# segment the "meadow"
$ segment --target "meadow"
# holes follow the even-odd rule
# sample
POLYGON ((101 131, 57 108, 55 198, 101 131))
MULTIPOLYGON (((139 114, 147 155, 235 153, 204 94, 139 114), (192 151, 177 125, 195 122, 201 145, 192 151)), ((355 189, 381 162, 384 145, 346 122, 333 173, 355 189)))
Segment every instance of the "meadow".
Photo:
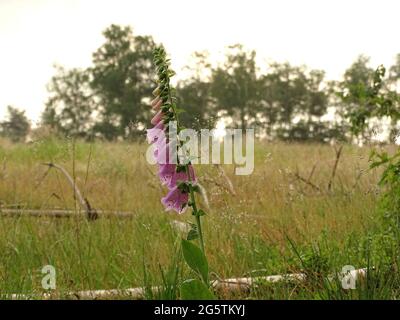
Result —
MULTIPOLYGON (((200 182, 206 191, 207 199, 201 198, 202 206, 207 208, 207 217, 203 219, 206 248, 212 279, 243 277, 305 272, 311 277, 306 282, 259 285, 244 293, 219 292, 219 298, 262 299, 396 299, 399 293, 396 250, 382 234, 378 217, 379 170, 370 170, 368 160, 371 148, 344 145, 341 154, 337 159, 338 146, 315 144, 276 143, 257 141, 255 151, 255 170, 250 176, 235 176, 233 165, 199 165, 195 168, 200 182), (334 282, 328 281, 326 276, 341 270, 346 264, 359 268, 375 266, 365 281, 358 283, 356 290, 344 290, 334 282)), ((41 268, 45 265, 54 265, 57 273, 57 287, 51 294, 61 299, 65 292, 100 289, 120 289, 164 284, 170 282, 179 285, 179 279, 190 277, 190 272, 182 262, 177 244, 183 235, 176 222, 193 222, 189 211, 181 215, 165 212, 160 201, 163 191, 156 174, 156 168, 145 161, 145 153, 148 146, 145 142, 92 143, 47 137, 27 144, 13 144, 5 140, 0 142, 0 198, 1 210, 11 209, 21 210, 21 214, 0 215, 0 293, 5 298, 12 293, 26 294, 34 298, 43 293, 41 268), (92 221, 87 219, 78 202, 74 200, 74 192, 63 175, 57 170, 42 164, 49 162, 59 164, 70 173, 83 194, 97 210, 129 212, 129 217, 108 216, 92 221), (22 214, 24 209, 67 209, 75 212, 70 218, 33 217, 22 214)), ((144 298, 177 298, 177 292, 170 289, 156 295, 149 290, 144 298)))

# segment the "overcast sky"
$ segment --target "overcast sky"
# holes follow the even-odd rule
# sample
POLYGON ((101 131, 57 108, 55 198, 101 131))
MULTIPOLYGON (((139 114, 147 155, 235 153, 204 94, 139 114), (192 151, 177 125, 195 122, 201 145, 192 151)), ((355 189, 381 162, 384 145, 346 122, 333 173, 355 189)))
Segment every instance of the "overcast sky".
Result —
POLYGON ((400 53, 400 42, 398 36, 400 29, 400 1, 396 0, 207 0, 125 0, 0 0, 0 120, 4 115, 8 104, 27 110, 28 118, 38 120, 47 96, 46 85, 53 73, 53 64, 57 63, 69 67, 85 67, 90 65, 92 52, 102 44, 101 31, 112 23, 132 25, 136 34, 152 35, 157 42, 163 42, 172 57, 173 66, 177 71, 189 61, 191 52, 198 50, 208 50, 216 60, 227 45, 241 43, 250 49, 256 49, 259 61, 288 61, 294 64, 305 64, 313 68, 320 68, 326 70, 328 78, 336 80, 360 53, 371 56, 372 67, 382 63, 388 66, 393 63, 395 54, 400 53))

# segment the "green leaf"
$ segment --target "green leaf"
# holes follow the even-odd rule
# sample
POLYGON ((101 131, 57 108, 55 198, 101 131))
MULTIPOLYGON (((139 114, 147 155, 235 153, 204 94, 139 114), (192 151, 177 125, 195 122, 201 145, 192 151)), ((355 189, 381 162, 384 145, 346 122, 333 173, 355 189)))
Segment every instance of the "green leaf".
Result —
POLYGON ((215 297, 208 287, 203 283, 197 279, 190 279, 183 282, 180 289, 181 299, 186 300, 213 300, 217 299, 215 297))
POLYGON ((187 240, 182 239, 181 246, 182 244, 182 250, 184 258, 189 267, 199 275, 205 283, 208 283, 208 263, 204 254, 199 247, 187 240))

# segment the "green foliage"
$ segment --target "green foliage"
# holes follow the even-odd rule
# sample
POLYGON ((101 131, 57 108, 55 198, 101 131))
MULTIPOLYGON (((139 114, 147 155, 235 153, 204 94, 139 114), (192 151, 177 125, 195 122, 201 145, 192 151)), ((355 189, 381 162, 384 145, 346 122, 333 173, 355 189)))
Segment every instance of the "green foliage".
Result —
POLYGON ((70 136, 88 138, 94 135, 110 140, 118 138, 132 138, 141 132, 139 127, 145 123, 149 116, 149 110, 144 99, 150 97, 154 74, 152 62, 152 52, 155 46, 153 39, 148 36, 134 36, 130 27, 123 27, 116 25, 112 25, 103 32, 105 43, 93 53, 93 66, 84 70, 75 69, 67 70, 61 67, 57 67, 57 73, 51 80, 49 87, 50 97, 46 104, 46 108, 42 116, 43 124, 56 128, 62 133, 70 136))
POLYGON ((11 106, 8 106, 8 113, 7 117, 8 119, 0 123, 0 134, 10 139, 14 142, 24 141, 28 134, 30 130, 30 123, 25 114, 25 111, 21 111, 11 106))
POLYGON ((259 100, 259 79, 257 75, 257 69, 255 59, 256 55, 255 51, 246 52, 242 45, 238 44, 230 47, 226 57, 226 61, 224 65, 217 68, 212 71, 212 79, 211 88, 212 96, 215 98, 218 109, 227 111, 227 115, 232 116, 235 122, 244 128, 252 123, 246 117, 255 118, 257 110, 257 103, 259 100))
POLYGON ((67 136, 83 138, 88 138, 93 135, 94 113, 97 109, 93 95, 90 89, 91 74, 86 70, 75 69, 67 70, 60 66, 55 66, 56 70, 56 74, 52 78, 48 87, 50 95, 46 103, 45 109, 42 115, 42 124, 50 127, 67 136))
MULTIPOLYGON (((351 110, 348 114, 351 124, 351 128, 354 133, 363 133, 365 129, 369 119, 374 118, 390 117, 393 123, 397 123, 400 118, 400 98, 396 92, 389 90, 384 78, 386 70, 383 66, 379 66, 370 78, 363 78, 364 82, 358 82, 353 86, 349 86, 350 90, 347 95, 343 95, 343 100, 352 103, 357 103, 356 107, 351 110)), ((394 232, 399 240, 400 220, 400 152, 398 148, 394 155, 390 155, 385 151, 380 151, 374 150, 370 155, 371 168, 382 167, 383 171, 379 184, 383 189, 380 206, 387 226, 390 232, 394 232)))
POLYGON ((179 284, 181 273, 181 255, 179 250, 176 250, 176 246, 174 246, 175 250, 173 256, 173 258, 169 266, 165 270, 159 263, 159 273, 161 277, 162 285, 158 286, 158 290, 153 290, 154 283, 152 283, 152 275, 148 272, 148 267, 143 261, 143 272, 145 295, 146 300, 147 299, 172 300, 176 300, 179 295, 179 284))
POLYGON ((181 299, 186 300, 214 300, 215 296, 212 294, 210 290, 204 283, 197 279, 191 279, 184 281, 181 285, 180 291, 181 299))
POLYGON ((106 41, 93 55, 93 67, 89 69, 93 77, 91 87, 99 101, 100 122, 96 123, 94 130, 108 139, 119 137, 128 138, 136 135, 140 132, 138 124, 144 124, 149 116, 149 109, 143 99, 151 95, 153 80, 155 74, 152 62, 152 56, 155 44, 152 38, 148 36, 134 36, 130 27, 123 27, 116 25, 112 25, 103 32, 106 41))
POLYGON ((188 240, 182 239, 181 246, 182 244, 182 252, 185 260, 188 265, 191 269, 197 273, 204 283, 208 285, 208 264, 205 256, 201 249, 197 246, 188 240))
POLYGON ((326 275, 329 270, 329 262, 327 256, 320 252, 322 251, 317 247, 317 248, 312 247, 312 249, 302 255, 301 260, 306 273, 314 275, 319 274, 324 274, 326 275))
MULTIPOLYGON (((368 127, 368 119, 372 117, 374 112, 379 115, 399 113, 394 103, 396 94, 394 90, 400 76, 400 56, 390 69, 387 83, 380 88, 380 79, 374 79, 374 70, 368 66, 369 57, 359 56, 346 72, 342 82, 327 82, 323 70, 309 70, 303 66, 294 66, 287 63, 271 63, 263 74, 256 62, 256 53, 238 44, 229 47, 224 62, 216 66, 212 66, 207 52, 195 52, 187 70, 190 74, 178 83, 173 91, 174 101, 170 102, 176 114, 180 115, 181 126, 195 129, 213 128, 221 116, 232 117, 232 127, 258 127, 260 133, 271 139, 326 142, 333 138, 345 141, 348 137, 349 124, 340 117, 331 122, 323 119, 329 107, 335 108, 337 114, 351 122, 352 133, 367 139, 374 133, 368 127), (344 93, 337 97, 331 93, 339 91, 344 93), (183 108, 177 108, 177 100, 183 108), (387 99, 381 97, 384 91, 387 99), (373 111, 379 105, 379 111, 373 111)), ((103 33, 105 41, 93 54, 92 67, 83 70, 58 67, 49 84, 49 98, 42 116, 42 123, 56 129, 63 135, 85 138, 99 137, 110 140, 135 138, 141 134, 151 116, 148 100, 155 75, 152 54, 155 44, 151 36, 136 36, 129 26, 110 25, 103 33)), ((168 111, 170 105, 164 105, 163 110, 168 111)), ((175 74, 171 69, 168 78, 175 74)))
POLYGON ((216 116, 218 109, 213 102, 213 99, 211 95, 212 84, 211 75, 212 70, 211 65, 208 60, 208 54, 205 52, 195 52, 193 55, 193 63, 185 68, 190 72, 190 77, 179 82, 177 88, 177 97, 181 105, 184 106, 184 112, 180 115, 180 119, 183 126, 192 128, 196 130, 207 128, 211 129, 215 127, 215 122, 218 120, 216 116))
POLYGON ((394 91, 390 90, 388 85, 385 80, 386 69, 381 65, 367 79, 363 79, 363 82, 349 82, 345 92, 341 95, 344 102, 348 104, 351 107, 346 114, 350 121, 352 131, 357 134, 365 130, 368 120, 374 117, 381 118, 386 116, 391 118, 394 123, 400 118, 400 113, 399 104, 400 100, 398 94, 394 91))
POLYGON ((374 131, 368 129, 369 120, 372 118, 390 117, 394 126, 400 117, 399 102, 400 101, 396 92, 389 89, 389 85, 384 81, 386 70, 383 66, 379 66, 375 71, 367 67, 368 59, 364 57, 360 57, 345 74, 345 80, 341 85, 342 92, 340 95, 345 106, 344 116, 349 119, 351 126, 351 131, 356 135, 361 134, 364 139, 370 138, 374 131))
POLYGON ((331 137, 333 132, 327 123, 323 123, 320 119, 327 111, 328 99, 328 91, 323 87, 324 83, 324 72, 319 70, 313 70, 309 71, 305 68, 292 66, 288 63, 280 64, 274 63, 270 66, 269 73, 262 77, 263 87, 262 99, 263 105, 262 113, 267 119, 269 135, 276 135, 278 138, 286 140, 296 140, 300 141, 305 140, 323 141, 331 137))
MULTIPOLYGON (((340 284, 317 281, 272 283, 256 282, 249 292, 234 294, 227 291, 217 291, 219 299, 400 299, 400 276, 398 270, 400 265, 398 241, 389 233, 380 233, 380 226, 375 223, 377 196, 370 188, 378 181, 375 173, 366 171, 359 181, 357 168, 366 169, 370 147, 345 146, 341 160, 347 165, 339 165, 337 174, 341 179, 331 193, 324 194, 316 193, 282 174, 279 170, 299 168, 300 173, 310 170, 310 163, 319 163, 311 181, 325 184, 331 172, 332 149, 327 145, 268 143, 256 141, 256 167, 251 184, 241 177, 230 175, 237 193, 235 197, 207 182, 203 185, 211 191, 217 190, 203 227, 207 237, 207 258, 212 269, 210 278, 216 274, 222 279, 303 272, 304 267, 283 236, 286 232, 296 245, 300 257, 304 259, 309 273, 319 270, 329 270, 322 275, 337 273, 347 264, 360 268, 371 266, 376 268, 368 281, 357 283, 357 290, 343 290, 340 284), (265 155, 269 153, 273 154, 266 167, 265 155), (270 186, 280 186, 265 189, 265 176, 270 186)), ((17 216, 0 219, 0 294, 20 292, 42 294, 40 269, 46 264, 53 264, 57 270, 57 293, 63 298, 65 293, 84 290, 125 289, 134 287, 161 288, 161 292, 146 290, 146 299, 180 299, 182 279, 198 279, 193 271, 184 264, 180 246, 181 231, 170 227, 171 219, 183 221, 190 217, 165 215, 159 200, 160 193, 142 155, 148 146, 135 143, 82 142, 77 140, 75 148, 75 173, 78 185, 96 209, 108 211, 133 211, 133 218, 122 218, 112 215, 99 219, 94 223, 88 223, 82 215, 65 218, 17 216), (85 179, 90 150, 92 150, 87 183, 85 179), (175 282, 176 262, 180 261, 179 275, 175 282), (143 274, 143 261, 146 262, 146 281, 143 274), (179 259, 174 258, 179 250, 179 259)), ((0 187, 2 210, 17 204, 25 208, 47 209, 62 208, 74 209, 74 195, 66 180, 56 172, 39 164, 53 159, 73 173, 71 141, 44 140, 41 144, 20 145, 1 143, 0 160, 0 187)), ((200 175, 215 176, 215 167, 200 167, 200 175)), ((130 295, 121 295, 112 298, 130 299, 130 295)))
POLYGON ((400 150, 398 150, 394 155, 390 156, 384 151, 381 152, 373 151, 370 158, 371 164, 371 168, 380 167, 384 168, 381 178, 379 182, 384 191, 381 197, 381 208, 387 227, 397 235, 400 241, 400 174, 400 150))
POLYGON ((389 79, 390 83, 396 85, 398 81, 399 79, 400 81, 400 53, 398 53, 396 57, 396 59, 395 64, 390 67, 389 72, 389 79))

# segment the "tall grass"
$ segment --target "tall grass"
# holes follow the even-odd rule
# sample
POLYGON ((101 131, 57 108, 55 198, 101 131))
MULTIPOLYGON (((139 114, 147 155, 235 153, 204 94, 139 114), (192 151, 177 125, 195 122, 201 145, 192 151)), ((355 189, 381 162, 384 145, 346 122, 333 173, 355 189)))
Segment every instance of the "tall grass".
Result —
MULTIPOLYGON (((235 176, 233 166, 223 166, 227 177, 232 181, 236 195, 230 192, 225 179, 219 177, 221 170, 211 165, 197 167, 199 179, 207 191, 210 207, 204 227, 207 254, 214 277, 223 278, 287 273, 308 270, 325 274, 337 272, 345 265, 360 267, 383 265, 378 272, 370 272, 368 285, 360 283, 359 291, 344 291, 333 282, 327 284, 323 281, 301 284, 264 285, 251 291, 250 297, 292 299, 397 298, 396 284, 398 280, 389 269, 387 259, 398 260, 394 249, 389 253, 392 243, 388 243, 386 253, 382 253, 379 225, 375 218, 378 190, 376 185, 380 172, 368 169, 369 147, 344 146, 331 190, 327 188, 335 161, 335 152, 331 146, 314 144, 290 144, 257 142, 255 153, 255 172, 249 176, 235 176), (300 181, 299 175, 309 182, 300 181)), ((50 170, 41 163, 50 161, 60 165, 73 174, 79 187, 92 206, 98 210, 129 211, 133 214, 130 218, 111 218, 88 221, 79 212, 72 218, 0 217, 0 293, 42 293, 40 269, 49 263, 57 268, 57 293, 80 290, 135 287, 162 284, 169 289, 161 296, 154 296, 148 293, 147 298, 172 298, 176 293, 177 270, 165 268, 171 264, 176 253, 175 241, 181 234, 170 221, 190 221, 190 216, 165 213, 159 200, 162 193, 153 167, 145 162, 146 145, 142 143, 88 143, 50 138, 26 145, 9 143, 2 140, 0 146, 0 199, 2 207, 41 209, 58 208, 75 210, 76 206, 72 189, 63 176, 55 170, 50 170)), ((221 292, 221 297, 232 298, 231 294, 221 292)), ((190 272, 182 267, 178 274, 190 272)))

